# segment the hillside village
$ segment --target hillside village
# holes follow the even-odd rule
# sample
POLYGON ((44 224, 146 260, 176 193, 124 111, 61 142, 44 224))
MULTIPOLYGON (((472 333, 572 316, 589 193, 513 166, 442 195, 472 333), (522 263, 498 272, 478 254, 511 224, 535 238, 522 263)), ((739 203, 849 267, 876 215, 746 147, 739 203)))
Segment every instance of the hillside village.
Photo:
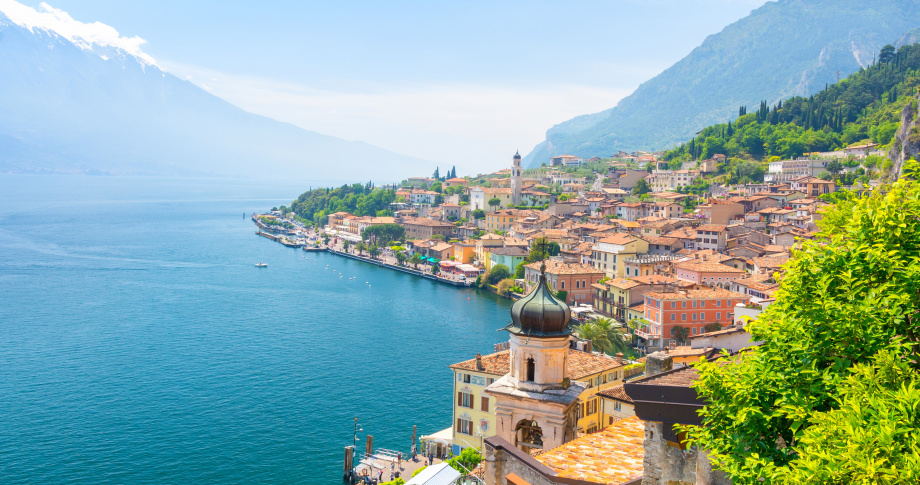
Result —
MULTIPOLYGON (((503 454, 501 470, 480 467, 476 473, 488 483, 558 483, 561 476, 580 476, 580 483, 632 483, 646 471, 657 467, 662 478, 697 474, 696 456, 674 455, 664 442, 677 441, 669 423, 660 424, 661 441, 642 438, 649 426, 638 419, 634 397, 659 372, 672 384, 687 391, 695 376, 687 364, 754 346, 745 324, 773 303, 791 248, 813 237, 823 210, 841 188, 827 169, 842 173, 862 166, 867 157, 879 156, 872 144, 815 156, 769 162, 763 181, 724 186, 714 182, 726 158, 721 154, 674 169, 656 153, 619 153, 607 159, 560 156, 538 169, 523 171, 516 153, 509 168, 473 177, 457 177, 454 170, 443 177, 411 177, 398 186, 372 189, 396 191, 391 216, 356 216, 343 211, 329 214, 324 230, 329 248, 359 253, 371 227, 399 225, 405 232, 383 251, 399 255, 396 264, 425 263, 438 275, 454 275, 515 300, 533 298, 543 281, 552 297, 565 302, 571 310, 572 336, 568 344, 568 378, 587 383, 574 394, 573 434, 554 449, 533 444, 533 456, 500 442, 499 403, 491 387, 516 367, 507 346, 497 346, 494 354, 474 356, 451 366, 456 384, 451 428, 422 437, 422 448, 435 457, 458 456, 470 448, 494 457, 503 454), (613 352, 610 346, 591 345, 594 335, 584 331, 594 322, 604 322, 604 328, 628 345, 625 352, 613 352), (593 455, 598 461, 595 467, 583 467, 571 456, 593 455), (530 480, 497 479, 509 473, 529 473, 530 480)), ((679 405, 661 401, 657 412, 674 412, 671 423, 700 424, 679 405)), ((718 482, 725 477, 700 465, 699 476, 718 482)), ((864 192, 868 187, 845 187, 864 192)))

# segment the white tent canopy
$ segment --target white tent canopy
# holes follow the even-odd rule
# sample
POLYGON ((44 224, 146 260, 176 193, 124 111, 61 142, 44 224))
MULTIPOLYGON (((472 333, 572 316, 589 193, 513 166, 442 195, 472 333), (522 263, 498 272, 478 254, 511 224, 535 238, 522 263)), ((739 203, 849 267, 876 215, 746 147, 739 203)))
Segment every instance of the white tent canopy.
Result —
POLYGON ((417 475, 409 480, 405 485, 453 485, 460 478, 461 474, 446 463, 441 463, 436 465, 430 466, 424 469, 417 475))

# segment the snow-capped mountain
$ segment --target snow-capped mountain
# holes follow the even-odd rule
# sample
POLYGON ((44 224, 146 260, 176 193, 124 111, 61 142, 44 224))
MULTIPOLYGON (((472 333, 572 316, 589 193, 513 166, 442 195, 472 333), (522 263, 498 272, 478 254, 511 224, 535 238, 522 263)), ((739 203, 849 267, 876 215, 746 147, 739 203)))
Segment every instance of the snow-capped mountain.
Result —
POLYGON ((360 174, 360 179, 393 180, 420 170, 427 173, 433 163, 398 154, 361 142, 346 141, 246 112, 159 68, 154 60, 140 50, 141 38, 122 38, 110 27, 100 24, 77 24, 65 13, 43 6, 51 15, 66 16, 58 26, 45 18, 44 25, 15 10, 22 5, 4 0, 0 2, 0 172, 61 172, 202 175, 206 174, 272 178, 282 177, 332 180, 351 179, 360 174))

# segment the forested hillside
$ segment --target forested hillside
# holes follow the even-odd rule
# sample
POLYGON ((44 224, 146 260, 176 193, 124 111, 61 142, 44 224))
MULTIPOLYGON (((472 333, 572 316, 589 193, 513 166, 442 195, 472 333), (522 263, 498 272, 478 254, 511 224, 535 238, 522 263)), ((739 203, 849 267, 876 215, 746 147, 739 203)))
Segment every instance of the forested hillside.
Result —
POLYGON ((891 44, 883 48, 876 63, 809 97, 791 97, 771 107, 763 101, 756 111, 748 113, 746 107, 741 107, 737 119, 733 122, 709 126, 688 142, 666 152, 664 158, 670 161, 683 161, 709 158, 718 152, 733 157, 760 159, 773 156, 784 158, 798 157, 806 153, 835 150, 857 142, 870 141, 883 145, 889 144, 897 128, 902 108, 916 96, 920 82, 920 43, 895 49, 891 44))
POLYGON ((613 108, 560 123, 547 131, 546 138, 524 160, 528 167, 537 167, 551 156, 567 153, 585 158, 609 156, 619 150, 660 150, 686 139, 705 126, 730 120, 740 105, 755 107, 759 100, 766 99, 770 105, 791 96, 808 96, 837 81, 838 73, 844 77, 872 64, 874 56, 883 45, 897 41, 915 42, 917 28, 920 24, 920 3, 912 0, 780 0, 767 3, 720 32, 710 36, 687 56, 642 85, 613 108))
POLYGON ((324 224, 328 215, 337 212, 348 212, 357 216, 388 216, 393 215, 389 205, 396 200, 396 194, 394 189, 375 188, 372 183, 364 184, 357 183, 350 185, 344 185, 335 189, 327 188, 314 189, 301 194, 291 205, 290 209, 303 219, 319 224, 324 224))

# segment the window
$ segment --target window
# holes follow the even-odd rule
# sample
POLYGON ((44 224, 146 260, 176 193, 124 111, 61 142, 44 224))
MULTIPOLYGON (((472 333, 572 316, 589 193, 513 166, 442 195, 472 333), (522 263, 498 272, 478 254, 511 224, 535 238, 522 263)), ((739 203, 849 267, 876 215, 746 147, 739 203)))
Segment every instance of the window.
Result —
POLYGON ((693 301, 692 303, 692 307, 695 308, 697 308, 697 301, 693 301))
POLYGON ((597 411, 597 398, 595 398, 587 401, 586 406, 586 415, 591 415, 596 413, 597 411))
POLYGON ((489 397, 485 396, 481 396, 481 411, 486 412, 490 411, 489 410, 489 397))
POLYGON ((723 306, 722 305, 722 301, 721 300, 717 300, 716 302, 716 306, 719 307, 723 306))
POLYGON ((670 319, 672 322, 676 320, 676 315, 675 313, 671 313, 670 315, 670 319))
POLYGON ((473 408, 473 396, 471 393, 460 391, 462 392, 458 392, 458 401, 457 403, 459 407, 473 408))
POLYGON ((700 301, 699 306, 700 304, 700 308, 705 308, 705 301, 700 301))
POLYGON ((671 309, 675 309, 676 307, 676 302, 673 302, 672 300, 671 305, 671 309))
POLYGON ((563 281, 560 282, 561 288, 561 289, 565 289, 565 282, 563 281))
POLYGON ((681 319, 682 321, 686 321, 687 319, 687 315, 686 313, 682 313, 681 315, 681 319))
POLYGON ((717 312, 716 315, 716 320, 721 320, 722 316, 721 318, 721 312, 717 312))
POLYGON ((488 386, 495 382, 495 379, 493 378, 487 378, 486 381, 486 386, 488 386))
POLYGON ((457 419, 456 431, 463 434, 472 435, 473 433, 473 425, 472 420, 461 417, 457 419))
POLYGON ((697 315, 696 313, 692 313, 691 316, 692 316, 692 320, 695 321, 697 320, 697 315))
MULTIPOLYGON (((621 404, 619 401, 615 401, 614 404, 614 410, 617 411, 621 411, 621 404)), ((612 423, 612 417, 611 419, 611 425, 612 423)))
POLYGON ((687 308, 687 302, 685 301, 680 302, 682 303, 682 308, 687 308))
POLYGON ((535 379, 535 363, 533 358, 528 358, 526 362, 526 381, 533 382, 535 379))

